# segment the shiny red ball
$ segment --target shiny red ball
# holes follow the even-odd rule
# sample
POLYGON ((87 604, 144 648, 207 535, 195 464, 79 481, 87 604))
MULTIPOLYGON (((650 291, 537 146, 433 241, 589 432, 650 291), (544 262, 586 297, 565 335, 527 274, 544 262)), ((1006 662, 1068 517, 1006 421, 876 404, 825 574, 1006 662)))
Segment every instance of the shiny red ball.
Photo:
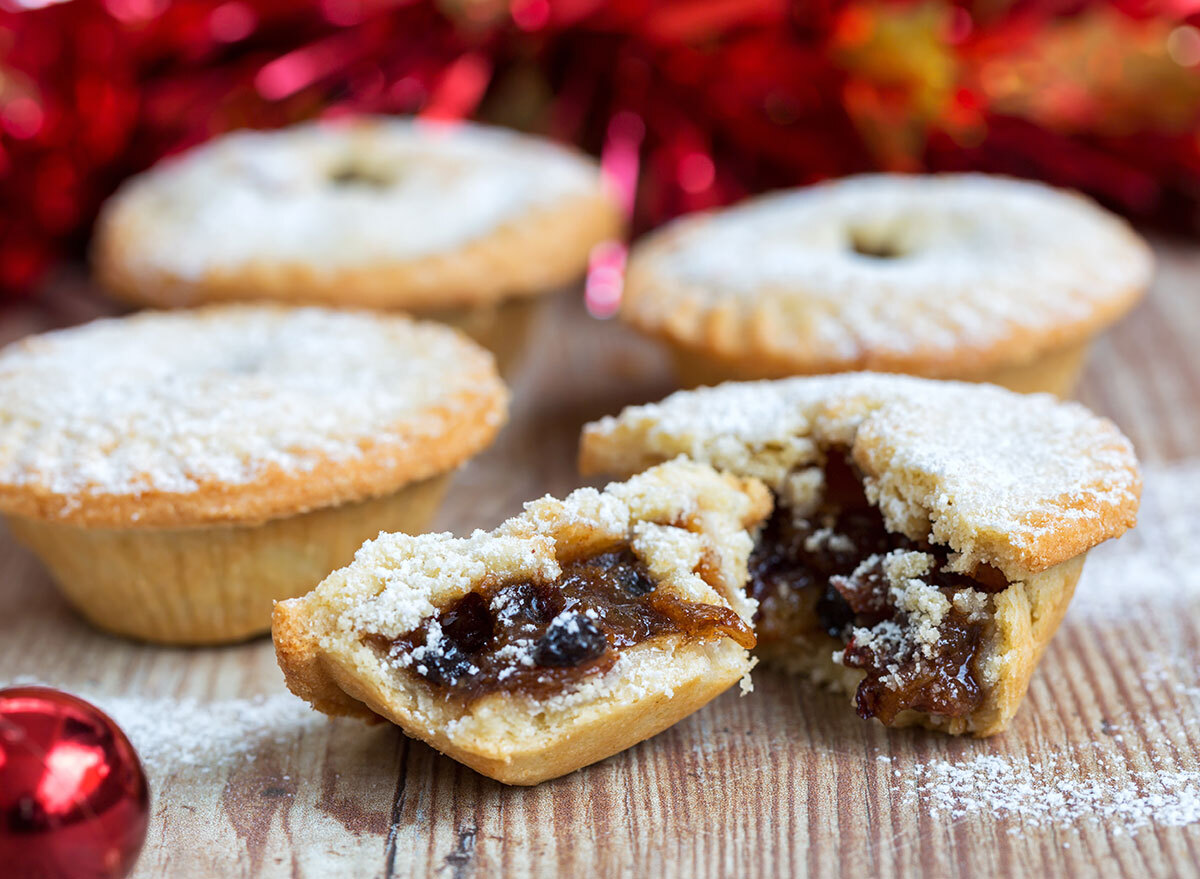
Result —
POLYGON ((108 716, 82 699, 47 687, 23 687, 0 690, 0 875, 17 879, 120 879, 130 872, 145 840, 149 814, 149 792, 140 761, 126 736, 108 716))

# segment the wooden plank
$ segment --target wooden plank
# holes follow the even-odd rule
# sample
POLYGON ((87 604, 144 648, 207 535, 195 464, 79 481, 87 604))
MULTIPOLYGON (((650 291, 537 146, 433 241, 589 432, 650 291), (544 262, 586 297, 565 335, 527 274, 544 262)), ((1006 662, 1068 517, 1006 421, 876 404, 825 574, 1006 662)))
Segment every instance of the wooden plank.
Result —
MULTIPOLYGON (((1200 513, 1184 489, 1199 485, 1200 430, 1200 248, 1162 244, 1160 278, 1150 299, 1095 348, 1080 397, 1119 422, 1134 440, 1151 473, 1143 523, 1135 534, 1097 552, 1068 620, 1046 655, 1020 716, 1005 736, 977 743, 913 731, 889 731, 857 720, 841 699, 769 670, 756 671, 753 695, 728 694, 657 738, 574 775, 531 789, 504 788, 383 726, 326 720, 286 694, 268 642, 205 650, 172 650, 131 644, 93 631, 72 614, 31 555, 0 537, 0 681, 32 678, 89 695, 113 711, 143 752, 152 781, 155 814, 136 877, 482 876, 491 874, 708 876, 841 875, 1056 875, 1074 873, 1112 877, 1200 875, 1200 782, 1200 580, 1186 565, 1200 560, 1181 522, 1200 513), (1061 779, 1064 817, 1056 817, 1047 797, 1061 779), (1123 609, 1121 576, 1127 573, 1135 610, 1123 609), (1093 781, 1104 794, 1090 799, 1085 785, 1093 781)), ((537 346, 516 381, 513 422, 494 446, 459 472, 437 526, 457 531, 492 526, 537 494, 564 492, 580 484, 573 467, 578 429, 588 419, 666 394, 671 385, 662 353, 617 325, 591 320, 566 296, 544 313, 537 346)), ((43 303, 15 308, 0 319, 0 341, 101 313, 85 286, 66 276, 43 303)))

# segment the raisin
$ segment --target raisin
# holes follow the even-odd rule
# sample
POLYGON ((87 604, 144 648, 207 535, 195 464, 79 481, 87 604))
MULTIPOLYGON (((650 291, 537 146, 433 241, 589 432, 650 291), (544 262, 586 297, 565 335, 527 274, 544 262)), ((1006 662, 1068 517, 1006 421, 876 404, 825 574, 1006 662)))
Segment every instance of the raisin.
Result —
POLYGON ((829 578, 829 584, 845 601, 856 617, 856 625, 870 627, 890 617, 894 611, 891 601, 888 584, 880 560, 864 570, 847 575, 836 575, 829 578))
POLYGON ((451 644, 434 653, 426 656, 421 662, 422 676, 434 683, 446 686, 453 686, 461 680, 470 677, 475 667, 470 658, 459 646, 451 644))
POLYGON ((533 660, 537 665, 552 667, 573 667, 601 657, 608 648, 607 639, 591 620, 579 612, 557 617, 534 647, 533 660))
POLYGON ((493 622, 484 599, 476 593, 468 593, 441 617, 442 636, 435 648, 426 654, 421 661, 426 670, 422 675, 433 682, 444 685, 452 685, 478 671, 472 657, 484 649, 494 634, 493 622))
POLYGON ((503 603, 498 615, 498 621, 506 626, 522 627, 540 630, 558 615, 563 608, 562 598, 556 591, 547 586, 530 582, 516 583, 505 591, 503 603))
POLYGON ((619 586, 627 593, 632 596, 642 596, 654 591, 657 585, 641 568, 627 567, 620 567, 613 570, 614 578, 619 586))
POLYGON ((844 597, 837 590, 831 586, 824 589, 816 604, 816 611, 822 630, 834 637, 840 637, 854 621, 855 614, 844 597))
POLYGON ((443 636, 442 644, 450 643, 465 653, 472 653, 483 649, 494 634, 492 618, 484 598, 476 592, 470 592, 457 602, 451 610, 441 616, 441 625, 443 636))

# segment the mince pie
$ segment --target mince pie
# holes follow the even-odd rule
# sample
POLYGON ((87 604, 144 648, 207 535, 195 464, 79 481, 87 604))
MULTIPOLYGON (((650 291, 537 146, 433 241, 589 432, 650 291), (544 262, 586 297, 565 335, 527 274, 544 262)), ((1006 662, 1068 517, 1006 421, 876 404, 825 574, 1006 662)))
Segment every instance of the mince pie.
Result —
POLYGON ((1149 247, 1124 221, 1081 196, 1036 183, 980 174, 914 175, 873 174, 758 197, 723 211, 682 218, 640 242, 631 255, 621 316, 636 327, 668 343, 675 354, 681 378, 688 385, 713 384, 726 379, 758 379, 867 369, 1000 384, 1015 390, 1068 394, 1083 366, 1090 340, 1131 308, 1147 289, 1153 268, 1149 247))
POLYGON ((25 339, 0 351, 0 506, 14 535, 36 551, 71 601, 96 625, 119 634, 162 643, 216 643, 241 639, 269 630, 272 600, 305 593, 382 529, 427 528, 454 469, 489 444, 505 420, 508 396, 490 354, 451 328, 394 315, 235 305, 105 320, 25 339))
POLYGON ((562 501, 547 497, 527 504, 523 513, 490 532, 477 531, 470 536, 384 534, 364 545, 351 565, 331 574, 310 595, 276 604, 273 632, 278 658, 290 689, 325 713, 389 719, 409 733, 484 774, 509 784, 533 784, 593 763, 660 732, 741 680, 748 683, 755 603, 743 590, 751 547, 750 533, 770 511, 770 494, 760 482, 719 474, 705 465, 682 461, 663 464, 604 490, 581 488, 562 501))
POLYGON ((1076 404, 1061 403, 1046 395, 1021 395, 993 386, 870 374, 739 383, 675 394, 658 404, 630 408, 585 427, 580 458, 583 471, 627 474, 682 454, 732 473, 762 479, 774 491, 775 510, 756 537, 747 590, 758 603, 755 622, 759 654, 851 692, 859 715, 894 726, 919 724, 951 732, 987 736, 1003 730, 1018 709, 1037 661, 1064 615, 1089 548, 1134 526, 1141 485, 1132 446, 1114 425, 1076 404))
POLYGON ((581 278, 593 245, 620 233, 620 212, 594 161, 570 148, 501 128, 378 116, 300 124, 277 131, 241 131, 225 135, 164 162, 125 183, 106 206, 98 222, 93 254, 98 277, 115 296, 132 303, 166 306, 249 299, 325 305, 402 309, 453 323, 505 357, 514 355, 533 314, 535 299, 581 278))

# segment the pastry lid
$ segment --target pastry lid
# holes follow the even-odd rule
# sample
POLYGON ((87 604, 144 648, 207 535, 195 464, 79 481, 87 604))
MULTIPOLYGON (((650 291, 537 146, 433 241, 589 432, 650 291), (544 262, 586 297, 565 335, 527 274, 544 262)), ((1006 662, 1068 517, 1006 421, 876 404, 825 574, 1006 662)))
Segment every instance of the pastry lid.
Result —
POLYGON ((98 274, 113 292, 132 301, 175 305, 251 298, 336 305, 340 303, 426 309, 494 301, 503 296, 537 294, 550 275, 536 263, 550 264, 559 284, 582 272, 590 247, 620 229, 619 210, 593 159, 571 148, 503 128, 369 115, 351 120, 310 122, 272 131, 237 130, 165 161, 126 182, 106 205, 98 222, 93 254, 98 274))
POLYGON ((191 311, 143 313, 30 337, 0 351, 0 511, 29 517, 103 527, 167 527, 254 522, 381 495, 454 468, 489 443, 505 420, 508 395, 489 354, 453 329, 404 317, 311 308, 224 306, 191 311))
POLYGON ((673 394, 660 403, 633 407, 584 427, 580 464, 583 472, 629 473, 682 454, 740 475, 760 477, 778 493, 785 493, 789 476, 821 462, 828 448, 846 449, 863 476, 868 498, 880 507, 889 530, 949 547, 958 554, 955 567, 967 571, 988 563, 1016 581, 1074 557, 1135 525, 1141 485, 1132 445, 1111 422, 1074 403, 1062 403, 1047 395, 1021 395, 994 386, 869 373, 731 384, 673 394))
POLYGON ((631 255, 622 315, 638 328, 711 358, 756 366, 761 375, 871 370, 949 377, 982 374, 989 369, 1025 363, 1043 352, 1083 341, 1123 315, 1142 296, 1152 276, 1151 251, 1127 223, 1082 196, 1033 182, 978 174, 922 176, 874 174, 761 196, 721 211, 685 217, 641 241, 631 255))

